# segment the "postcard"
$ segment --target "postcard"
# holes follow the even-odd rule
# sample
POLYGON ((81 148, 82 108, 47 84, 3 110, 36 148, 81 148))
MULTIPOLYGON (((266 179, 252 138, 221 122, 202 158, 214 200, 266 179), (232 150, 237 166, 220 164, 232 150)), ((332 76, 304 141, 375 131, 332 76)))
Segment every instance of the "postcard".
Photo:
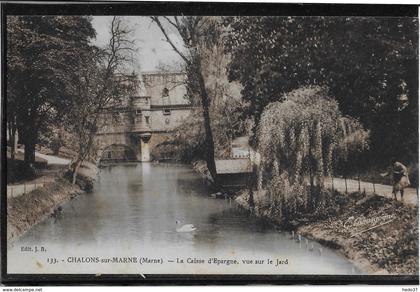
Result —
POLYGON ((418 283, 419 268, 418 257, 418 68, 419 23, 416 6, 389 6, 307 5, 223 3, 109 3, 3 3, 3 148, 6 159, 2 160, 3 174, 2 245, 3 283, 91 281, 98 284, 113 280, 143 284, 157 283, 214 284, 216 280, 240 283, 390 283, 418 283))

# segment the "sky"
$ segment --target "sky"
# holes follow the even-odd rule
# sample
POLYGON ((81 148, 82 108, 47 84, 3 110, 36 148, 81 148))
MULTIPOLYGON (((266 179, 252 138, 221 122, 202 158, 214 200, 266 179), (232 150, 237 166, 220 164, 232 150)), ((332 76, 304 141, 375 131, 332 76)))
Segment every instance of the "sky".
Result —
MULTIPOLYGON (((136 55, 137 64, 132 64, 132 69, 138 72, 155 71, 160 62, 167 65, 173 65, 181 62, 181 58, 175 53, 170 45, 166 41, 164 36, 157 25, 151 21, 150 17, 140 16, 124 16, 124 21, 133 31, 132 36, 136 41, 136 45, 139 49, 136 55)), ((112 19, 112 16, 93 16, 92 24, 97 33, 95 44, 101 46, 105 45, 109 39, 109 25, 112 19)), ((182 45, 180 37, 173 28, 166 25, 169 37, 176 43, 178 47, 182 48, 182 45)))

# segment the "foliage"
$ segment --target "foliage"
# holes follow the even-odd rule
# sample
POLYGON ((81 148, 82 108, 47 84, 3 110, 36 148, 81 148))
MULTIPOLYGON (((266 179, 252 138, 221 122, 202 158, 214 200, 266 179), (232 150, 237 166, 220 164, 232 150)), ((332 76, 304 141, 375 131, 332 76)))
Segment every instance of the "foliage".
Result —
MULTIPOLYGON (((188 118, 184 119, 177 128, 175 128, 173 133, 173 137, 170 142, 171 148, 170 146, 169 152, 173 152, 177 155, 177 159, 188 162, 192 161, 196 159, 205 157, 204 148, 205 150, 205 138, 202 113, 198 110, 194 110, 188 118)), ((158 146, 158 147, 162 149, 163 144, 158 146)))
POLYGON ((35 145, 38 141, 39 133, 51 123, 60 121, 68 106, 71 102, 72 81, 78 73, 75 69, 80 67, 83 60, 82 56, 90 50, 89 40, 95 36, 95 32, 88 17, 72 16, 7 16, 7 96, 8 124, 17 128, 21 142, 25 145, 25 162, 27 166, 34 161, 35 145))
MULTIPOLYGON (((183 121, 182 125, 175 129, 175 139, 167 143, 163 143, 161 148, 171 145, 167 151, 179 153, 179 158, 188 161, 194 159, 207 159, 208 138, 205 137, 207 129, 203 126, 207 124, 204 113, 208 107, 209 119, 215 157, 224 158, 230 154, 230 146, 232 139, 238 136, 248 134, 248 122, 244 114, 247 109, 246 104, 237 98, 240 94, 239 84, 228 82, 226 67, 229 61, 229 55, 224 52, 224 30, 221 17, 207 16, 205 17, 191 17, 171 18, 165 17, 166 22, 177 28, 187 26, 186 30, 196 29, 193 36, 184 43, 186 50, 178 52, 188 61, 183 65, 187 75, 186 84, 189 99, 192 105, 202 108, 183 121), (204 82, 208 105, 203 104, 203 96, 200 83, 201 74, 204 82), (200 75, 196 73, 197 69, 192 63, 196 62, 199 57, 200 69, 200 75), (172 148, 178 148, 174 152, 172 148)), ((181 35, 186 32, 182 30, 181 35)))
POLYGON ((368 158, 370 145, 369 144, 370 137, 369 136, 370 132, 365 131, 360 127, 360 123, 352 119, 344 118, 341 123, 341 130, 343 138, 339 143, 337 149, 333 155, 336 172, 345 176, 346 177, 356 174, 360 177, 360 173, 368 169, 368 164, 369 160, 368 158))
POLYGON ((418 151, 417 127, 418 123, 418 67, 418 22, 416 18, 334 17, 225 17, 225 23, 229 33, 227 37, 227 51, 233 56, 229 66, 229 79, 239 81, 243 87, 243 99, 250 102, 250 115, 254 116, 256 126, 265 106, 274 101, 283 101, 284 93, 306 85, 327 85, 331 95, 335 96, 342 112, 358 119, 367 128, 371 130, 371 151, 372 163, 380 165, 389 163, 388 159, 392 157, 403 160, 417 161, 418 151), (408 98, 408 105, 403 110, 397 97, 404 93, 408 98))
POLYGON ((175 52, 181 57, 184 62, 187 77, 186 81, 187 93, 191 100, 193 105, 201 107, 205 143, 201 145, 204 151, 202 153, 206 162, 208 170, 215 185, 219 185, 216 171, 215 158, 215 147, 210 112, 210 108, 215 95, 219 95, 218 90, 217 79, 212 79, 216 82, 210 91, 209 88, 210 83, 207 75, 205 72, 207 66, 206 62, 212 54, 218 47, 222 32, 222 26, 219 17, 203 16, 185 16, 161 17, 153 16, 152 20, 156 23, 175 52), (183 43, 183 47, 178 47, 169 36, 168 29, 162 24, 166 24, 175 30, 181 38, 183 43))
POLYGON ((46 147, 52 150, 52 151, 54 155, 58 155, 59 153, 60 148, 65 145, 64 129, 62 128, 58 128, 57 125, 55 125, 51 124, 39 134, 38 141, 37 145, 46 147))
POLYGON ((271 103, 265 108, 258 126, 258 150, 261 155, 261 164, 263 179, 270 187, 271 195, 275 197, 281 197, 280 201, 287 201, 292 206, 288 206, 289 214, 311 210, 326 203, 323 190, 324 186, 324 176, 329 176, 333 174, 337 163, 336 159, 346 159, 351 154, 360 154, 368 148, 368 134, 356 120, 342 115, 335 100, 327 96, 326 89, 318 87, 305 87, 292 91, 284 96, 284 101, 271 103), (312 186, 307 192, 306 185, 312 186), (290 195, 294 199, 289 199, 290 195))
POLYGON ((218 102, 217 106, 212 107, 211 115, 212 119, 212 126, 215 137, 215 154, 219 159, 230 158, 231 144, 234 138, 249 135, 250 121, 242 117, 247 105, 240 100, 235 98, 228 98, 218 102))
POLYGON ((208 22, 208 18, 201 16, 187 16, 161 17, 153 16, 152 19, 158 26, 173 49, 184 61, 187 74, 187 92, 190 97, 196 96, 200 98, 203 118, 203 122, 205 137, 205 142, 203 146, 206 163, 214 183, 218 186, 218 181, 214 157, 214 143, 209 110, 210 102, 210 97, 207 90, 202 69, 202 64, 204 57, 200 48, 207 45, 211 42, 212 38, 207 35, 208 22), (162 21, 166 21, 170 26, 174 28, 181 38, 183 42, 184 49, 177 47, 167 33, 167 29, 162 25, 162 21))
POLYGON ((291 183, 286 172, 283 172, 279 175, 274 176, 272 180, 268 184, 267 190, 268 192, 270 204, 270 213, 276 218, 282 220, 286 220, 286 218, 295 218, 302 214, 303 211, 307 209, 308 202, 307 187, 296 182, 295 183, 291 183))
POLYGON ((102 49, 93 47, 89 53, 84 56, 80 56, 83 60, 83 66, 78 67, 78 75, 72 80, 74 85, 72 93, 72 98, 65 116, 67 129, 72 134, 77 154, 74 161, 72 169, 73 173, 73 183, 75 183, 78 169, 85 159, 93 159, 95 155, 95 135, 100 127, 107 122, 104 117, 111 107, 119 105, 122 97, 129 95, 132 89, 130 79, 136 77, 123 75, 120 72, 124 65, 131 61, 135 43, 129 39, 131 32, 123 22, 122 18, 118 17, 113 17, 110 26, 110 40, 107 46, 102 49))
MULTIPOLYGON (((245 107, 242 101, 235 99, 225 99, 220 101, 217 107, 211 107, 210 117, 211 115, 211 126, 213 131, 215 144, 215 157, 219 158, 227 158, 230 154, 230 146, 233 139, 239 136, 246 135, 249 128, 248 122, 241 119, 245 107)), ((163 143, 159 146, 163 151, 175 153, 178 159, 185 161, 190 161, 198 159, 203 159, 205 156, 204 150, 205 136, 203 125, 203 119, 201 111, 197 109, 187 118, 183 120, 179 126, 173 130, 173 137, 170 141, 163 143)))

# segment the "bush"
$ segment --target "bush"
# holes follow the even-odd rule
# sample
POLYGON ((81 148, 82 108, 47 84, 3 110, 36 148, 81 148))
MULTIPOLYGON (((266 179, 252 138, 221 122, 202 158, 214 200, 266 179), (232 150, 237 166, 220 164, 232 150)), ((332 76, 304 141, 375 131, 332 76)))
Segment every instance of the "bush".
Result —
POLYGON ((268 189, 268 194, 270 203, 270 213, 281 220, 286 222, 299 216, 306 211, 308 204, 309 193, 310 191, 308 187, 300 184, 295 183, 291 185, 289 181, 287 173, 283 172, 281 175, 277 175, 269 182, 268 189))

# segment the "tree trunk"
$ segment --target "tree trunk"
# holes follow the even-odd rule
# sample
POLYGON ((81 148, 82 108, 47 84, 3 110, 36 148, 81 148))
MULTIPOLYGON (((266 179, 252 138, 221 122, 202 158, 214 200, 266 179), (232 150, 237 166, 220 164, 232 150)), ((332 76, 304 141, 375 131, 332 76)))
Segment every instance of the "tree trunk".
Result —
POLYGON ((197 55, 195 58, 195 67, 198 80, 203 112, 204 124, 205 131, 206 163, 211 176, 216 187, 220 187, 219 181, 217 175, 214 154, 214 143, 211 125, 209 110, 209 97, 205 86, 205 82, 202 74, 201 67, 201 61, 197 55))
POLYGON ((73 185, 76 184, 77 176, 78 171, 82 162, 79 158, 78 160, 76 160, 74 169, 73 170, 72 183, 73 185))
POLYGON ((10 149, 11 157, 11 161, 13 161, 13 163, 15 159, 16 147, 16 138, 15 140, 16 132, 16 126, 14 122, 15 121, 10 121, 8 125, 9 127, 9 137, 10 145, 11 151, 10 149))
POLYGON ((37 135, 38 135, 35 123, 32 118, 28 116, 26 121, 22 128, 19 128, 19 129, 24 146, 24 163, 26 168, 29 168, 31 164, 35 163, 35 147, 37 140, 37 135))
POLYGON ((309 178, 310 186, 309 199, 308 197, 309 204, 308 204, 311 210, 314 208, 313 202, 314 202, 314 182, 314 176, 312 167, 312 158, 310 158, 309 163, 309 178))
POLYGON ((12 122, 11 120, 8 125, 9 127, 9 134, 10 148, 10 152, 11 158, 9 162, 8 169, 8 174, 9 172, 8 178, 13 182, 15 179, 15 165, 16 141, 15 136, 16 138, 16 125, 14 120, 12 118, 12 122))
POLYGON ((345 186, 345 193, 347 194, 348 193, 347 182, 347 178, 348 177, 344 176, 345 186))
POLYGON ((29 139, 25 139, 25 142, 24 147, 25 145, 24 160, 25 166, 29 167, 31 164, 35 162, 35 140, 30 137, 29 139))
POLYGON ((256 166, 252 166, 252 171, 249 177, 248 182, 248 188, 249 198, 248 203, 251 211, 253 210, 255 206, 254 197, 254 193, 253 193, 256 188, 258 177, 258 169, 256 166))

